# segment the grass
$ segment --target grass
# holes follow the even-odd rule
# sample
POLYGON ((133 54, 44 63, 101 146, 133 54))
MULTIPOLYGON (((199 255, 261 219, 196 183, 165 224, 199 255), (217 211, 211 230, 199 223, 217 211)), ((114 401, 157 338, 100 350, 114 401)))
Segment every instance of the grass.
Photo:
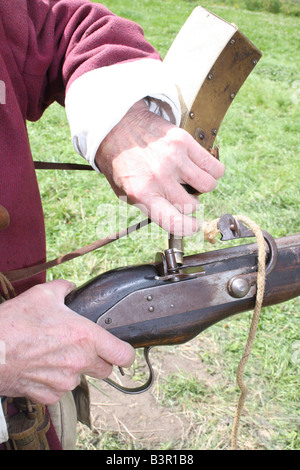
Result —
MULTIPOLYGON (((215 192, 201 197, 205 218, 210 219, 228 212, 248 215, 276 237, 299 232, 300 179, 299 138, 300 111, 299 42, 299 20, 296 16, 300 2, 289 2, 294 8, 294 13, 288 12, 287 2, 279 2, 279 12, 270 13, 266 2, 235 1, 204 1, 200 4, 228 21, 233 22, 263 51, 263 57, 240 91, 225 118, 218 136, 222 160, 226 166, 226 173, 215 192)), ((250 391, 242 421, 240 440, 247 449, 260 449, 299 450, 299 396, 299 298, 287 303, 263 309, 255 344, 245 372, 250 391)), ((161 406, 171 406, 177 414, 184 413, 192 418, 194 430, 182 447, 188 449, 227 449, 230 438, 230 427, 238 394, 235 382, 235 373, 248 335, 251 312, 211 327, 191 344, 193 355, 201 360, 208 374, 219 379, 209 384, 199 383, 191 371, 184 371, 180 374, 162 377, 154 392, 161 406)), ((118 203, 104 177, 95 173, 45 172, 37 171, 44 207, 49 259, 95 240, 108 229, 102 203, 118 208, 118 203)), ((145 237, 145 230, 115 243, 105 249, 69 263, 49 272, 48 280, 59 277, 70 279, 79 285, 99 273, 115 267, 152 261, 156 252, 166 248, 167 235, 158 229, 156 237, 145 237)), ((105 4, 115 12, 141 23, 147 37, 164 57, 177 32, 198 2, 185 0, 106 0, 105 4)), ((33 155, 37 160, 82 162, 72 149, 64 110, 57 105, 52 105, 39 122, 28 126, 33 155)), ((97 442, 97 448, 126 448, 128 441, 124 442, 117 436, 104 433, 102 443, 97 442)), ((188 239, 185 245, 187 254, 211 247, 198 245, 196 239, 188 239)), ((142 219, 137 211, 128 208, 130 221, 142 219)), ((174 448, 175 443, 160 442, 160 448, 174 448)), ((91 437, 83 442, 81 434, 81 447, 90 448, 91 437)))
POLYGON ((282 13, 286 15, 299 16, 300 12, 299 0, 242 0, 238 1, 234 0, 224 0, 222 3, 226 5, 230 5, 234 7, 241 7, 248 10, 253 11, 264 11, 276 14, 278 13, 282 13))

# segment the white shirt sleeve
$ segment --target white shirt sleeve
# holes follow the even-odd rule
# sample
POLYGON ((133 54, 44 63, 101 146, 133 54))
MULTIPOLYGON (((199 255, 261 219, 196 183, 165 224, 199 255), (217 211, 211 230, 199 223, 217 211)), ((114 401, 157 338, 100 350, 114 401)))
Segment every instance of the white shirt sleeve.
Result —
POLYGON ((177 89, 170 76, 166 67, 163 62, 157 60, 144 58, 139 60, 130 61, 96 69, 86 73, 72 83, 66 95, 65 107, 68 120, 70 126, 72 142, 75 149, 80 155, 86 159, 95 170, 99 171, 94 161, 96 152, 102 141, 110 131, 136 102, 146 97, 150 98, 150 110, 179 125, 181 118, 181 109, 177 89))
POLYGON ((5 419, 1 401, 1 396, 0 398, 0 444, 7 441, 8 439, 7 424, 5 419))

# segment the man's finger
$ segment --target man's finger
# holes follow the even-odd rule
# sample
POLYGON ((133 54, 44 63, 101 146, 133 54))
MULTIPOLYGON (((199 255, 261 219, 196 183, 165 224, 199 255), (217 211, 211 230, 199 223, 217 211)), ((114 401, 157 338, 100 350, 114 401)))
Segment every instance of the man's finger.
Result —
POLYGON ((204 171, 210 174, 213 178, 217 179, 222 177, 225 170, 225 166, 218 160, 213 156, 199 144, 198 144, 194 138, 189 139, 188 155, 192 162, 204 171))
POLYGON ((197 211, 199 204, 199 199, 196 195, 188 193, 184 185, 187 182, 182 179, 180 183, 175 180, 171 181, 166 181, 163 187, 161 187, 161 196, 168 200, 172 205, 174 205, 179 212, 183 214, 191 214, 197 211))
MULTIPOLYGON (((50 281, 46 283, 37 285, 32 288, 36 290, 41 289, 43 290, 43 295, 46 295, 47 293, 48 292, 55 295, 56 299, 62 302, 64 302, 65 297, 75 289, 76 289, 76 285, 73 283, 69 281, 61 279, 57 279, 57 280, 50 281)), ((26 291, 25 293, 22 295, 26 295, 26 291)))
POLYGON ((96 352, 98 356, 109 364, 112 364, 121 367, 130 367, 133 363, 135 359, 135 351, 133 347, 127 343, 119 339, 104 329, 97 325, 95 325, 95 334, 94 338, 95 342, 96 352))
POLYGON ((200 193, 206 193, 212 191, 216 188, 217 184, 217 180, 212 175, 200 168, 192 162, 189 162, 182 170, 182 177, 185 183, 189 185, 200 193))
POLYGON ((197 232, 199 228, 199 224, 196 218, 184 215, 181 211, 179 206, 177 209, 175 203, 174 205, 163 197, 158 197, 152 201, 151 206, 149 209, 149 216, 151 220, 168 232, 178 236, 188 236, 193 235, 197 232))

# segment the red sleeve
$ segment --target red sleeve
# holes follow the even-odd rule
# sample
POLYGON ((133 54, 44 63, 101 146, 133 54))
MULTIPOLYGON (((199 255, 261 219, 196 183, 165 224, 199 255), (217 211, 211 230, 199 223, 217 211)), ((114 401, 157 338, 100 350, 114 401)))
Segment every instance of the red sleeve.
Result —
POLYGON ((102 5, 85 0, 27 0, 28 44, 23 73, 24 80, 28 95, 27 119, 32 120, 38 119, 49 104, 56 100, 63 105, 66 91, 73 81, 83 74, 94 69, 126 61, 136 60, 142 58, 150 58, 160 60, 159 55, 145 39, 141 27, 135 23, 115 15, 102 5))

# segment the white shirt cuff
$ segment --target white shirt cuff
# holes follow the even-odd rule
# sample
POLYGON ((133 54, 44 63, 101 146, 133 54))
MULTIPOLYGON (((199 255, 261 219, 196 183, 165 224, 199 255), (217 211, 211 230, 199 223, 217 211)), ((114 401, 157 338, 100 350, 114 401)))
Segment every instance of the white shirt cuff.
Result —
POLYGON ((9 440, 8 439, 7 424, 5 419, 1 401, 1 396, 0 399, 0 444, 5 442, 9 440))
POLYGON ((176 87, 169 75, 165 63, 152 59, 141 59, 99 68, 88 72, 77 79, 72 83, 66 95, 65 108, 70 127, 73 146, 78 153, 87 160, 94 169, 99 171, 94 161, 96 153, 102 141, 110 131, 136 102, 146 97, 150 98, 149 110, 161 115, 175 124, 180 126, 181 114, 181 108, 176 87), (158 104, 162 102, 162 107, 158 104), (167 111, 171 109, 171 113, 167 111))

